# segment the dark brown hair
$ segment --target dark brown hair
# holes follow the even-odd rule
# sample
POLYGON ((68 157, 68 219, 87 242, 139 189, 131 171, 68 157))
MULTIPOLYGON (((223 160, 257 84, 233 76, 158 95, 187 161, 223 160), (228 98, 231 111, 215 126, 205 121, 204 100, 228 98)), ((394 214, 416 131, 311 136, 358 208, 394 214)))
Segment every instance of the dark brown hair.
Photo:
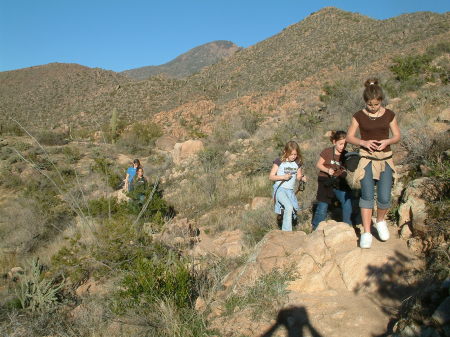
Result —
POLYGON ((330 141, 332 142, 342 140, 340 139, 345 139, 347 134, 346 131, 345 131, 339 130, 341 131, 331 131, 330 141))
POLYGON ((365 102, 369 102, 371 100, 376 99, 381 101, 384 99, 384 95, 382 89, 378 84, 378 79, 376 78, 369 78, 364 82, 365 89, 363 93, 363 97, 365 102))

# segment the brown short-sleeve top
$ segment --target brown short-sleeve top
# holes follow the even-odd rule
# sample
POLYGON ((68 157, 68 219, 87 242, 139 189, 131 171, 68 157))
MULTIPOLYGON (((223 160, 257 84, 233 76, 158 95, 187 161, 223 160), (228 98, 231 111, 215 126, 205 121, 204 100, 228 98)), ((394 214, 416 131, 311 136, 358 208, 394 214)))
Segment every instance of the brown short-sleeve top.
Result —
MULTIPOLYGON (((334 154, 334 147, 330 147, 325 149, 320 153, 320 158, 321 156, 324 160, 324 164, 323 165, 327 168, 332 168, 335 172, 336 173, 332 175, 339 176, 342 172, 343 166, 344 166, 342 161, 341 160, 342 157, 343 159, 346 152, 345 149, 341 154, 337 155, 334 154)), ((320 171, 318 176, 327 177, 329 175, 324 172, 320 171)))
MULTIPOLYGON (((389 109, 385 109, 385 113, 381 116, 375 119, 370 119, 368 115, 361 110, 355 113, 353 116, 358 123, 362 140, 381 140, 389 138, 390 124, 395 117, 395 113, 389 109)), ((386 152, 390 151, 390 146, 388 146, 382 151, 386 152)))

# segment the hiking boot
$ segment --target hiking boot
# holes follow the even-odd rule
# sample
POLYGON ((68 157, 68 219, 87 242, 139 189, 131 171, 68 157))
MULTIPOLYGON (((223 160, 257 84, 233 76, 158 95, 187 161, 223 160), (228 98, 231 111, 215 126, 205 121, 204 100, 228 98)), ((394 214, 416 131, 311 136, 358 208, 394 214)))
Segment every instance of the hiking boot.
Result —
POLYGON ((386 221, 382 221, 375 223, 374 227, 377 229, 378 235, 381 241, 386 241, 389 239, 390 235, 389 231, 387 227, 386 221))
POLYGON ((371 233, 367 232, 366 232, 362 234, 360 238, 360 248, 367 249, 371 247, 372 240, 372 236, 371 233))

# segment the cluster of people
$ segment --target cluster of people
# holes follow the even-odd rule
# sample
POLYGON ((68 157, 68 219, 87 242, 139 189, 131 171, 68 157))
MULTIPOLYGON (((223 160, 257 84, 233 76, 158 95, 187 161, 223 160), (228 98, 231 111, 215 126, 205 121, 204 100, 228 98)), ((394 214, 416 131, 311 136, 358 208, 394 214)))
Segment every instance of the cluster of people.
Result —
POLYGON ((129 193, 132 199, 141 204, 143 204, 145 198, 145 194, 147 190, 148 184, 147 180, 144 175, 144 170, 138 158, 133 160, 132 166, 129 167, 126 172, 126 176, 124 180, 124 190, 129 193))
MULTIPOLYGON (((360 239, 360 248, 370 248, 372 243, 372 236, 371 231, 375 192, 376 187, 377 208, 376 221, 374 226, 381 241, 389 240, 389 232, 385 218, 391 204, 391 195, 394 167, 390 146, 400 141, 400 131, 395 113, 382 105, 384 95, 377 79, 368 79, 365 83, 365 88, 363 96, 366 107, 354 114, 347 132, 343 131, 332 132, 330 139, 333 145, 323 150, 320 154, 316 166, 319 171, 316 208, 312 220, 312 229, 316 229, 320 222, 326 219, 328 208, 334 197, 340 202, 343 222, 353 226, 353 194, 346 178, 348 173, 345 161, 347 143, 359 146, 359 161, 356 169, 352 176, 353 181, 359 182, 361 191, 359 200, 360 216, 362 221, 363 229, 360 239), (359 129, 360 137, 356 136, 359 129)), ((307 181, 303 171, 303 161, 298 144, 292 140, 284 146, 281 158, 275 160, 269 175, 269 180, 274 181, 273 190, 273 196, 275 204, 275 213, 283 216, 281 228, 284 231, 292 231, 292 222, 296 217, 299 207, 294 188, 296 181, 307 181)))

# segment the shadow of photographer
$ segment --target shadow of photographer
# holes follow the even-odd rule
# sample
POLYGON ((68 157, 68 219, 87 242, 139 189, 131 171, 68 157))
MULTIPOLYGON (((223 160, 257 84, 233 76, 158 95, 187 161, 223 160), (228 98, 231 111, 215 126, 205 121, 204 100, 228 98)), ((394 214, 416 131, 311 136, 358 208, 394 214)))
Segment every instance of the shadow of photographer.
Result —
POLYGON ((264 333, 261 337, 271 337, 280 326, 284 326, 287 331, 287 337, 303 337, 304 333, 303 332, 305 328, 309 330, 309 335, 313 337, 323 337, 310 323, 307 311, 304 307, 299 307, 295 306, 280 310, 277 316, 277 321, 269 330, 264 333))

